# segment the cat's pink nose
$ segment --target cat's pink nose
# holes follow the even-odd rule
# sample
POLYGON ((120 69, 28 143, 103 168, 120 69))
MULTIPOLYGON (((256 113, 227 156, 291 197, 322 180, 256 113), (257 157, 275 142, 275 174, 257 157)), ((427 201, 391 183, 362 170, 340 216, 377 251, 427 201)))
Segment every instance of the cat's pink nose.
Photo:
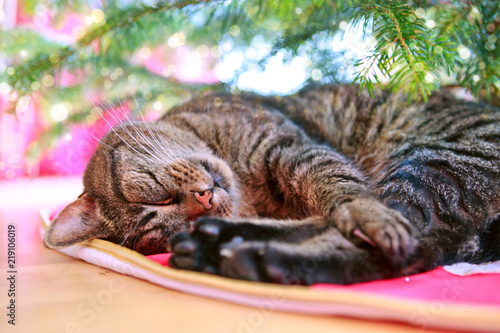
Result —
POLYGON ((207 210, 210 210, 212 208, 211 201, 211 200, 213 196, 212 190, 205 190, 207 191, 199 192, 194 192, 194 196, 196 200, 202 204, 207 210))

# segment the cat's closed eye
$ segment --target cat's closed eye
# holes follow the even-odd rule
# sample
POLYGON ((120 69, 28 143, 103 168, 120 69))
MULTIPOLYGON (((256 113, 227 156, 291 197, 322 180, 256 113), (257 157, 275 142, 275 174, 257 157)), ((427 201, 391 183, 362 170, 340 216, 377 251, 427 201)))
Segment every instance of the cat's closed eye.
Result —
POLYGON ((180 201, 180 200, 173 198, 169 198, 159 201, 150 202, 150 201, 145 202, 145 204, 149 205, 160 206, 174 205, 179 203, 180 201))

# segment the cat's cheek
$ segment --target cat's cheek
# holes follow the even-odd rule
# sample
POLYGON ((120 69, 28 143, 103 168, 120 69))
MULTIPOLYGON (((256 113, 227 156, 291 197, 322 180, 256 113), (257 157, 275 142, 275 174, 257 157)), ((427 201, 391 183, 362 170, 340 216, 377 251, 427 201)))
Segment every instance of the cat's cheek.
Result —
POLYGON ((179 224, 186 223, 187 224, 190 219, 192 213, 182 205, 168 205, 164 206, 157 206, 156 210, 158 217, 157 223, 162 224, 173 224, 177 225, 179 224))
POLYGON ((193 221, 200 217, 205 215, 209 215, 210 210, 205 209, 205 208, 197 203, 189 202, 190 203, 184 203, 173 205, 157 206, 155 208, 158 215, 158 223, 163 224, 169 225, 169 229, 176 232, 183 231, 188 231, 189 227, 189 222, 193 221))

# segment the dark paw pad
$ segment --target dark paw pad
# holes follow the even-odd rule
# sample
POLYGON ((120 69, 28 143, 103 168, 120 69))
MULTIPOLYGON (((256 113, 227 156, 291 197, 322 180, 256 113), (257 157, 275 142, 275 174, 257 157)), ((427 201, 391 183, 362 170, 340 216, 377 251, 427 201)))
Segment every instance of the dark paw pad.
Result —
POLYGON ((230 231, 232 224, 218 218, 204 217, 193 223, 191 232, 187 233, 179 233, 173 236, 170 241, 171 256, 169 262, 172 267, 183 269, 190 270, 214 273, 218 273, 220 262, 220 251, 222 244, 229 242, 233 237, 230 231))
POLYGON ((308 270, 307 263, 301 261, 299 257, 289 253, 283 252, 279 249, 272 246, 272 243, 258 242, 243 242, 230 247, 226 247, 221 250, 221 274, 228 277, 252 281, 270 282, 289 285, 296 284, 308 284, 308 276, 312 276, 313 272, 308 270))
POLYGON ((172 254, 169 260, 170 267, 172 267, 189 270, 201 270, 204 264, 203 258, 200 252, 200 245, 198 241, 188 233, 179 233, 172 237, 170 245, 172 254))
POLYGON ((275 283, 290 285, 298 285, 309 284, 305 281, 304 277, 308 275, 307 269, 293 256, 289 257, 284 255, 272 247, 268 247, 266 252, 262 261, 268 280, 275 283))
POLYGON ((264 281, 263 273, 261 269, 261 257, 264 252, 265 244, 261 242, 248 242, 234 245, 230 243, 225 245, 221 250, 220 253, 222 257, 220 271, 222 276, 252 281, 264 281))

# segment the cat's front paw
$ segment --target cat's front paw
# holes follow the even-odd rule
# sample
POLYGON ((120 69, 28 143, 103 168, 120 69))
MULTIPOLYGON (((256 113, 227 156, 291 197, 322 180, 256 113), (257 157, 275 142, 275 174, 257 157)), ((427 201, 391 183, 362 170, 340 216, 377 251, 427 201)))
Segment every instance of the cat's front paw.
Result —
POLYGON ((279 257, 269 250, 266 242, 256 241, 243 241, 242 236, 235 236, 228 242, 222 242, 219 237, 221 229, 213 220, 208 223, 196 223, 193 231, 189 233, 177 233, 171 241, 171 256, 169 262, 170 266, 176 268, 211 273, 240 280, 274 282, 284 284, 304 284, 303 282, 289 279, 286 273, 291 269, 279 261, 279 257), (273 260, 267 260, 270 253, 273 260), (277 276, 275 277, 270 272, 277 276))
POLYGON ((269 251, 269 242, 258 240, 249 240, 244 238, 255 239, 254 233, 261 228, 250 224, 224 220, 219 218, 209 217, 203 217, 194 222, 191 232, 182 232, 173 236, 170 241, 171 256, 169 262, 171 267, 188 270, 211 273, 232 278, 253 281, 270 281, 280 283, 298 283, 284 277, 288 268, 281 263, 273 261, 279 257, 274 255, 274 251, 269 251), (272 273, 279 270, 279 276, 274 279, 272 273))
POLYGON ((374 199, 361 198, 349 201, 342 204, 335 210, 332 217, 334 222, 337 227, 347 238, 359 243, 361 241, 379 249, 385 257, 395 264, 399 264, 403 262, 407 256, 413 253, 416 247, 417 243, 415 236, 415 229, 405 217, 398 212, 386 206, 374 199))
MULTIPOLYGON (((231 231, 232 224, 223 220, 218 218, 205 217, 196 221, 193 225, 193 230, 190 232, 182 232, 173 236, 170 241, 171 256, 169 262, 171 267, 190 270, 213 273, 219 273, 221 245, 226 243, 231 244, 234 235, 231 231)), ((238 242, 238 237, 233 240, 238 242)))

